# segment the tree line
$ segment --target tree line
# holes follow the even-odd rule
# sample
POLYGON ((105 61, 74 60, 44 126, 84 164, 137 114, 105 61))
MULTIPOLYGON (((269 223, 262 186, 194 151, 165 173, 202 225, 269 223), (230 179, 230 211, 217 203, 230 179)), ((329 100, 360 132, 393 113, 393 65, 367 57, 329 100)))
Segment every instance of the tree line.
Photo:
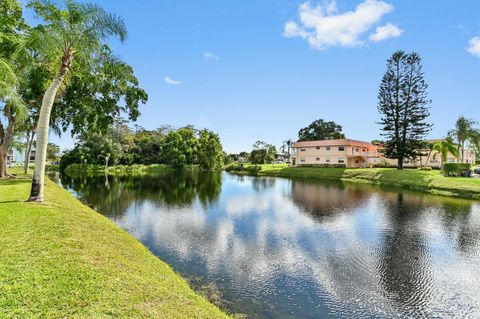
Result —
POLYGON ((154 130, 139 129, 133 130, 123 121, 117 121, 109 127, 106 133, 100 133, 87 131, 80 135, 74 148, 64 153, 59 164, 62 170, 74 163, 103 165, 108 166, 141 164, 145 165, 158 164, 165 164, 178 169, 188 165, 197 165, 203 170, 217 170, 222 168, 224 163, 224 154, 219 135, 207 129, 196 129, 190 125, 176 129, 169 126, 163 126, 154 130))

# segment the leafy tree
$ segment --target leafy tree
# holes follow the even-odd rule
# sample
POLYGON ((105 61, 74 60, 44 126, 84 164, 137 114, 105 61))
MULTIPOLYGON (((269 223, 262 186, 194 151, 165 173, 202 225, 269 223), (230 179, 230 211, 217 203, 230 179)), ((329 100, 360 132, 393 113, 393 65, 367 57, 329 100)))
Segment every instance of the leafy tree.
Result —
POLYGON ((270 163, 274 161, 275 160, 276 150, 275 146, 267 143, 263 141, 258 141, 253 145, 253 149, 250 155, 250 159, 253 164, 259 164, 270 163))
POLYGON ((134 134, 132 147, 128 151, 131 162, 126 164, 134 163, 148 165, 158 163, 162 163, 165 161, 162 157, 162 143, 166 135, 158 130, 150 131, 143 129, 134 134))
POLYGON ((29 4, 40 18, 44 24, 32 32, 30 37, 44 58, 52 64, 58 63, 56 74, 45 93, 39 115, 37 134, 35 169, 29 201, 44 201, 44 181, 45 167, 51 111, 58 91, 64 84, 66 78, 72 71, 74 58, 79 66, 84 66, 88 64, 102 47, 103 42, 110 37, 118 37, 121 41, 125 40, 127 32, 123 20, 106 12, 97 5, 79 3, 72 0, 65 2, 64 8, 58 8, 47 0, 36 0, 29 4))
POLYGON ((139 86, 139 82, 135 75, 132 67, 114 56, 107 45, 103 45, 93 57, 88 68, 81 69, 71 76, 69 84, 61 98, 56 100, 52 114, 57 126, 64 132, 71 129, 72 135, 77 135, 86 132, 106 132, 111 125, 121 116, 126 115, 129 121, 136 121, 139 115, 140 104, 144 104, 148 99, 147 93, 139 86))
POLYGON ((443 167, 444 164, 447 160, 449 152, 450 153, 455 156, 457 157, 459 156, 458 145, 456 145, 451 137, 448 137, 443 140, 438 142, 433 143, 432 149, 440 154, 441 158, 441 166, 443 167))
POLYGON ((342 127, 333 121, 325 121, 322 119, 318 119, 310 124, 310 125, 299 130, 298 135, 299 141, 311 141, 315 140, 338 139, 344 139, 345 135, 342 132, 342 127))
POLYGON ((18 90, 21 80, 22 67, 25 66, 19 60, 16 55, 19 50, 19 45, 23 40, 23 33, 27 27, 22 17, 22 8, 20 4, 17 0, 5 0, 0 3, 0 114, 3 115, 3 122, 0 116, 0 178, 13 177, 7 173, 7 167, 6 163, 7 155, 15 135, 15 127, 24 120, 26 113, 26 109, 24 104, 19 95, 18 90))
POLYGON ((53 143, 48 143, 47 150, 47 160, 53 161, 57 161, 59 159, 60 155, 60 147, 57 145, 53 143))
POLYGON ((405 159, 414 159, 421 155, 421 150, 425 148, 425 137, 432 127, 426 121, 430 114, 428 105, 432 102, 427 97, 427 90, 428 86, 424 79, 420 56, 416 53, 407 54, 402 51, 397 51, 388 59, 387 66, 387 70, 381 82, 378 97, 378 110, 382 117, 379 123, 381 126, 382 134, 386 139, 383 150, 386 157, 398 159, 398 169, 403 169, 403 164, 405 159))
POLYGON ((477 122, 471 119, 468 119, 461 115, 456 121, 455 128, 448 133, 451 137, 455 139, 459 145, 460 151, 461 161, 464 162, 465 144, 466 141, 470 141, 472 145, 475 144, 478 130, 474 128, 477 122))
POLYGON ((201 169, 206 170, 218 170, 222 168, 224 161, 224 154, 220 140, 219 136, 215 133, 206 129, 200 131, 198 139, 198 158, 199 164, 201 169))
POLYGON ((162 149, 163 155, 167 164, 175 168, 180 168, 184 166, 187 162, 187 157, 183 151, 185 148, 184 143, 182 137, 178 131, 170 131, 166 136, 162 144, 162 149))

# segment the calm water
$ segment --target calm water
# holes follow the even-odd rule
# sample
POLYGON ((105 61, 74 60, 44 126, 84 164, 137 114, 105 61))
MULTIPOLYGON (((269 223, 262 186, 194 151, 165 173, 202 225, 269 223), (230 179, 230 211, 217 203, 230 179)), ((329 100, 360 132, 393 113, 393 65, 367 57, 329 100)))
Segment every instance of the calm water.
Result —
POLYGON ((77 179, 62 177, 61 184, 81 199, 125 229, 143 243, 154 253, 198 287, 209 284, 220 292, 225 306, 233 312, 246 314, 250 318, 321 318, 338 317, 361 318, 410 317, 480 317, 480 202, 437 197, 376 187, 272 178, 239 177, 227 174, 187 173, 137 177, 96 177, 77 179))

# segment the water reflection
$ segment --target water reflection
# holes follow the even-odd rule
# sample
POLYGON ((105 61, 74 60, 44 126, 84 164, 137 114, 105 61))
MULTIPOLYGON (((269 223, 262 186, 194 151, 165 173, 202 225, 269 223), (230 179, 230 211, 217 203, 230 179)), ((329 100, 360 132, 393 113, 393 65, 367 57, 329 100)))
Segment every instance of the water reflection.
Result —
POLYGON ((81 179, 62 178, 62 184, 138 238, 152 251, 186 277, 198 278, 205 283, 213 282, 222 293, 228 307, 235 312, 246 313, 249 317, 276 318, 371 317, 393 317, 402 316, 419 317, 480 316, 480 272, 477 266, 480 261, 480 206, 475 202, 431 196, 375 187, 269 178, 242 177, 229 175, 185 173, 130 177, 96 177, 81 179))

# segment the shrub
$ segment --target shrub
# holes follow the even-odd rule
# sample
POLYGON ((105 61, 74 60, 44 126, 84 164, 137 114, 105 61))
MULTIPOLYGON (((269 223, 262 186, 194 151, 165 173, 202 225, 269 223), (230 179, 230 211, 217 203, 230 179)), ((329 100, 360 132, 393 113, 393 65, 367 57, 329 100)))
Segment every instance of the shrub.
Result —
POLYGON ((254 174, 254 175, 258 174, 259 170, 260 172, 262 168, 260 165, 254 165, 252 166, 248 166, 244 167, 244 170, 248 172, 250 174, 254 174))
POLYGON ((244 164, 240 163, 233 163, 231 164, 226 166, 225 169, 227 172, 236 171, 244 171, 244 164))
POLYGON ((471 164, 465 163, 447 163, 443 165, 443 171, 445 176, 449 177, 453 176, 457 176, 470 177, 471 173, 471 164))

